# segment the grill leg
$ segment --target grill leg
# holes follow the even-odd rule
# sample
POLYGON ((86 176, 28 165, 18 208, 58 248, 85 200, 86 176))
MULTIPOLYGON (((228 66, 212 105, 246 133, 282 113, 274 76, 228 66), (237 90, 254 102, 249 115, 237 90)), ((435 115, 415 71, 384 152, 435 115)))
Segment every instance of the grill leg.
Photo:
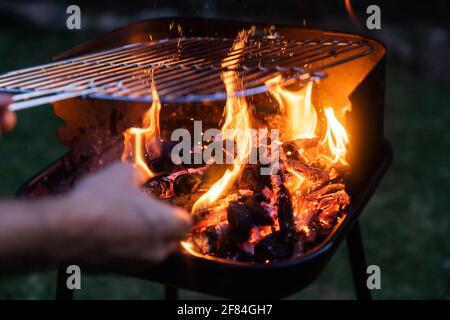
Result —
POLYGON ((73 300, 73 290, 69 290, 66 283, 67 281, 67 275, 66 271, 68 267, 64 266, 58 268, 57 275, 56 297, 56 300, 73 300))
POLYGON ((367 266, 364 251, 360 228, 359 221, 356 222, 348 234, 346 238, 351 267, 352 274, 356 296, 358 300, 371 300, 371 294, 368 288, 366 283, 367 279, 367 272, 366 274, 367 266))
POLYGON ((165 285, 164 288, 164 292, 165 300, 177 300, 178 298, 178 289, 175 287, 167 285, 165 285))

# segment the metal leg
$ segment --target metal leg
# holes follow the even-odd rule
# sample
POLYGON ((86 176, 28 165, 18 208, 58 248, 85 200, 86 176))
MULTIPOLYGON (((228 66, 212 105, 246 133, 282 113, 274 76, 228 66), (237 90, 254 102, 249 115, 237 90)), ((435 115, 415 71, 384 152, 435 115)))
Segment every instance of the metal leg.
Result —
POLYGON ((167 285, 166 286, 165 284, 164 289, 165 300, 177 300, 178 298, 178 289, 175 287, 167 285))
POLYGON ((58 268, 57 275, 56 297, 56 300, 73 300, 73 290, 69 290, 66 283, 67 279, 67 275, 66 271, 68 267, 64 266, 58 268))
POLYGON ((360 228, 359 221, 356 222, 348 234, 346 238, 348 251, 350 260, 351 268, 356 296, 358 300, 371 300, 371 294, 368 288, 366 283, 367 279, 367 272, 366 274, 367 266, 364 251, 360 228))

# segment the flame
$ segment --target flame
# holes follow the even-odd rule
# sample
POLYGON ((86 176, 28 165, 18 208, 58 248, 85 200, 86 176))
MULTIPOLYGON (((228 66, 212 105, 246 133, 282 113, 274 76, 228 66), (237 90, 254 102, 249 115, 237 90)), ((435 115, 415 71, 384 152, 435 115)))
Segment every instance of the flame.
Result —
POLYGON ((287 121, 285 130, 285 140, 292 140, 312 138, 316 136, 317 118, 317 113, 312 103, 311 99, 313 82, 309 81, 305 88, 295 91, 291 91, 281 86, 282 79, 281 75, 266 81, 266 85, 271 88, 269 91, 276 100, 282 113, 287 121))
POLYGON ((344 126, 336 119, 334 111, 332 107, 324 107, 324 112, 327 122, 327 130, 325 135, 321 143, 322 145, 326 145, 331 153, 335 157, 331 160, 333 164, 339 162, 345 165, 349 165, 348 164, 345 157, 347 152, 346 145, 350 142, 344 126))
POLYGON ((298 172, 295 169, 288 167, 285 170, 291 174, 290 182, 286 184, 286 186, 291 195, 295 195, 300 189, 303 183, 306 179, 302 174, 298 172))
POLYGON ((348 14, 354 26, 358 28, 360 30, 362 30, 361 25, 358 20, 351 4, 351 0, 345 0, 345 7, 348 14))
POLYGON ((189 253, 194 256, 201 257, 202 257, 202 255, 198 253, 195 249, 193 244, 187 241, 180 241, 181 246, 189 253))
POLYGON ((225 70, 221 75, 223 81, 227 92, 227 98, 224 111, 224 121, 221 129, 223 136, 230 141, 236 142, 236 156, 233 162, 233 168, 227 170, 221 178, 204 194, 198 199, 192 208, 192 213, 201 208, 207 207, 213 203, 231 186, 242 171, 248 159, 251 149, 251 135, 250 131, 251 125, 251 117, 249 107, 244 96, 236 95, 236 93, 242 92, 244 87, 238 73, 235 69, 239 66, 243 48, 245 47, 248 37, 255 30, 253 28, 247 31, 243 29, 238 35, 231 49, 229 54, 222 62, 222 66, 225 70))
POLYGON ((157 144, 160 140, 160 129, 159 118, 161 107, 160 101, 152 73, 152 82, 151 89, 153 102, 148 111, 144 114, 143 121, 143 128, 132 127, 124 132, 124 150, 122 154, 122 161, 127 162, 128 158, 134 156, 134 162, 133 164, 148 180, 156 175, 148 166, 144 158, 144 147, 148 154, 157 149, 157 144))
POLYGON ((305 177, 299 172, 292 168, 288 167, 286 169, 291 175, 289 180, 286 184, 286 186, 291 196, 291 202, 293 207, 293 211, 294 217, 298 217, 301 213, 302 210, 301 203, 299 200, 301 197, 301 188, 304 182, 308 179, 305 177))

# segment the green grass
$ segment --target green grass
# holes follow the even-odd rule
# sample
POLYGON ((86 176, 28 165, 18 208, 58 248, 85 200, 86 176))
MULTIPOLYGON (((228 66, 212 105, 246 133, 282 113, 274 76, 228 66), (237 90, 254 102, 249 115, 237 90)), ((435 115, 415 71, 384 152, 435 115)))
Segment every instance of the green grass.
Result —
MULTIPOLYGON (((364 213, 361 222, 368 263, 380 265, 382 273, 382 289, 373 293, 376 299, 450 298, 450 244, 449 240, 450 140, 450 94, 447 86, 413 74, 403 65, 388 65, 386 98, 385 133, 394 146, 395 154, 394 164, 378 189, 364 213)), ((52 114, 49 106, 19 113, 19 125, 13 134, 2 137, 0 144, 0 197, 11 197, 20 185, 28 178, 64 152, 64 148, 58 144, 55 131, 59 123, 52 114)), ((49 57, 80 42, 87 35, 61 34, 39 35, 13 30, 3 29, 0 34, 0 72, 27 65, 46 62, 49 57)), ((76 298, 95 299, 157 299, 163 297, 162 286, 150 282, 110 275, 83 277, 82 290, 76 294, 76 298)), ((351 276, 345 246, 342 246, 316 282, 292 298, 326 298, 349 299, 354 298, 351 276)), ((13 299, 50 299, 54 298, 55 270, 0 280, 0 298, 13 299)), ((208 296, 182 290, 181 296, 185 298, 204 298, 208 296)))

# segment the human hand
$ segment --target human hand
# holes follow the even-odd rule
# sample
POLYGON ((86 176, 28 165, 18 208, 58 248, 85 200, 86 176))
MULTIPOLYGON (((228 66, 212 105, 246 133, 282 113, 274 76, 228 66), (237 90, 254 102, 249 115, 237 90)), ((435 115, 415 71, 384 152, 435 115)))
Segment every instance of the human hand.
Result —
POLYGON ((75 248, 71 252, 65 249, 61 256, 62 260, 69 260, 85 265, 109 269, 124 266, 146 266, 160 262, 172 252, 190 229, 191 221, 189 214, 183 210, 163 203, 142 192, 138 187, 140 180, 137 170, 128 165, 116 163, 99 173, 81 181, 70 195, 67 202, 72 208, 68 209, 63 225, 71 224, 66 227, 67 238, 80 243, 65 244, 65 248, 75 248))
POLYGON ((11 131, 14 127, 16 123, 16 118, 15 113, 12 112, 8 110, 8 106, 11 102, 12 101, 10 95, 6 94, 0 94, 0 133, 5 132, 11 131))

